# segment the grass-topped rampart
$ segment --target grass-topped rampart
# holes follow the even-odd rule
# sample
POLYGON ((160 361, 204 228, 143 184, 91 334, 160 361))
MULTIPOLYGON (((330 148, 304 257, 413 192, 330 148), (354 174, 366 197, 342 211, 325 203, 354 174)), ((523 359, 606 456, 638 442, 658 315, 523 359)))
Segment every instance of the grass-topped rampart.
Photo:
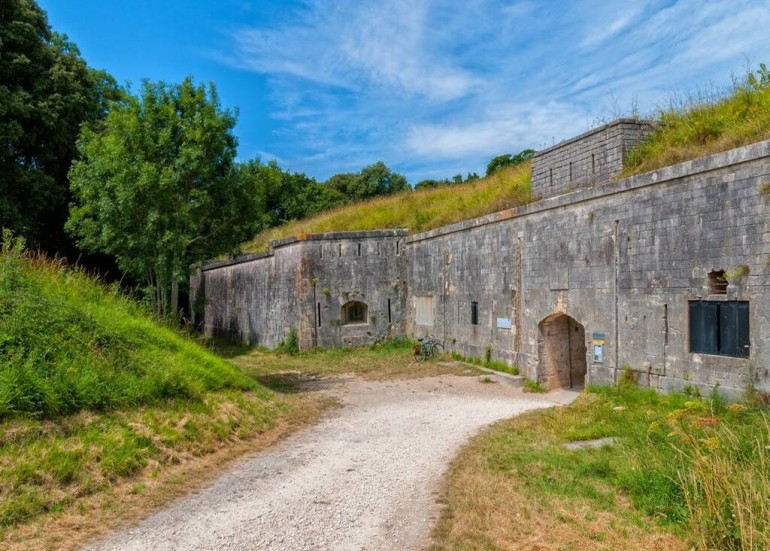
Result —
POLYGON ((313 217, 272 228, 258 235, 244 246, 245 252, 261 252, 267 250, 269 242, 303 233, 312 233, 399 228, 407 228, 413 232, 426 231, 468 219, 503 210, 526 203, 530 200, 530 166, 527 162, 520 165, 502 169, 483 179, 461 184, 444 186, 437 188, 403 193, 393 196, 384 197, 331 210, 313 217))
POLYGON ((626 170, 624 176, 641 173, 677 163, 720 152, 770 138, 770 70, 762 63, 759 69, 734 84, 730 92, 717 98, 709 97, 672 101, 670 106, 651 117, 661 120, 663 124, 641 145, 630 152, 626 160, 626 170))

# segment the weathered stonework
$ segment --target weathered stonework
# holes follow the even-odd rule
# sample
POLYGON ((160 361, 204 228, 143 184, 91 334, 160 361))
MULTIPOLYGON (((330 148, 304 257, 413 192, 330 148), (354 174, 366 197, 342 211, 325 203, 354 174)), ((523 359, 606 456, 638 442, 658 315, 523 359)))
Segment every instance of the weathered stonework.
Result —
POLYGON ((406 283, 404 279, 406 256, 403 241, 406 233, 403 229, 365 232, 347 232, 300 236, 272 243, 270 252, 259 255, 248 255, 231 261, 209 264, 198 269, 191 281, 191 297, 202 297, 204 303, 201 321, 206 334, 273 348, 286 339, 292 330, 297 331, 300 348, 349 346, 373 342, 394 334, 400 335, 405 333, 406 283), (342 308, 353 302, 364 304, 366 309, 362 320, 345 320, 342 308))
MULTIPOLYGON (((607 176, 605 183, 553 195, 531 204, 413 236, 398 231, 325 234, 275 243, 269 255, 203 267, 193 279, 193 287, 203 289, 207 302, 204 316, 206 332, 273 347, 295 327, 302 347, 362 344, 390 335, 433 335, 465 356, 487 357, 519 366, 523 374, 550 387, 614 382, 625 368, 633 372, 641 384, 667 391, 692 386, 704 393, 716 386, 734 396, 750 385, 770 393, 770 378, 765 360, 770 344, 770 221, 768 214, 770 174, 770 141, 766 141, 618 181, 607 176), (691 353, 688 304, 704 298, 714 301, 748 301, 750 316, 748 358, 691 353), (368 306, 367 323, 345 325, 343 306, 353 300, 368 306), (710 296, 709 273, 723 270, 731 277, 724 294, 710 296), (317 327, 319 303, 321 307, 321 327, 317 327)), ((577 152, 587 145, 571 142, 577 152)))
POLYGON ((532 160, 532 196, 543 198, 570 192, 581 188, 608 183, 618 174, 622 172, 625 158, 628 152, 645 139, 655 128, 656 122, 633 119, 619 119, 562 142, 535 154, 532 160))

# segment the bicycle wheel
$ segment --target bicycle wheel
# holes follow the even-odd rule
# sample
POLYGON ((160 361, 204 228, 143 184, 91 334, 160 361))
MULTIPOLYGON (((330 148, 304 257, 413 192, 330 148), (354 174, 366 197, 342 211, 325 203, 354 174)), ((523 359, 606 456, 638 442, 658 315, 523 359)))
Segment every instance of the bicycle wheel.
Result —
POLYGON ((420 362, 424 361, 426 358, 424 351, 424 347, 421 345, 416 345, 413 349, 413 354, 415 361, 420 362))
POLYGON ((442 355, 444 352, 444 346, 439 343, 433 343, 433 345, 431 348, 431 356, 433 357, 442 355))

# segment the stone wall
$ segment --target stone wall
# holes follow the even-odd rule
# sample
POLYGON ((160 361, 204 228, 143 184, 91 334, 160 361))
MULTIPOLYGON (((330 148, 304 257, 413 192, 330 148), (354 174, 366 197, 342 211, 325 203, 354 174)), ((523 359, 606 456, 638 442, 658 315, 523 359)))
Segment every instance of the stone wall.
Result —
POLYGON ((359 345, 380 340, 391 334, 405 334, 404 315, 406 303, 404 231, 386 230, 382 231, 332 233, 300 236, 273 243, 269 252, 261 255, 250 255, 230 261, 209 264, 198 269, 191 281, 191 296, 203 303, 201 323, 206 334, 273 348, 286 338, 292 330, 296 330, 301 348, 359 345), (363 313, 360 319, 345 318, 344 313, 363 313))
MULTIPOLYGON (((434 335, 448 348, 467 356, 494 359, 518 366, 525 375, 550 387, 613 382, 627 369, 644 385, 667 391, 692 386, 705 394, 716 386, 734 396, 750 385, 770 393, 770 378, 765 360, 770 344, 770 258, 770 140, 618 181, 611 180, 554 195, 524 206, 409 237, 402 230, 306 235, 274 243, 269 253, 201 267, 191 282, 193 291, 206 299, 202 319, 206 333, 273 348, 294 329, 302 348, 367 344, 391 335, 434 335), (739 341, 740 354, 722 355, 700 352, 691 339, 692 309, 704 305, 718 313, 708 331, 728 331, 717 338, 739 341), (724 313, 748 308, 747 326, 735 329, 721 318, 724 313), (736 331, 749 336, 745 341, 735 335, 736 331)), ((585 158, 588 152, 606 149, 606 174, 614 171, 628 145, 624 124, 645 132, 637 122, 620 121, 544 152, 532 167, 550 159, 585 158)), ((573 181, 580 184, 576 168, 586 166, 573 160, 573 181)))
POLYGON ((566 193, 578 189, 606 183, 622 172, 626 154, 634 147, 643 141, 654 129, 655 122, 633 119, 619 119, 536 153, 532 160, 532 196, 544 198, 566 193))
POLYGON ((449 347, 467 355, 497 359, 516 365, 531 379, 550 383, 545 350, 559 350, 551 335, 560 333, 548 323, 562 314, 571 319, 565 327, 584 331, 585 348, 571 345, 566 353, 574 358, 576 348, 585 354, 589 382, 613 383, 622 369, 631 369, 642 384, 669 391, 691 385, 705 393, 716 384, 729 393, 737 393, 751 382, 761 389, 770 392, 770 384, 764 358, 770 343, 770 292, 770 219, 768 213, 770 174, 770 141, 544 200, 512 210, 409 237, 408 284, 411 296, 433 296, 433 326, 417 325, 414 308, 407 314, 407 330, 414 334, 433 333, 449 347), (725 357, 690 352, 688 304, 703 297, 716 301, 749 300, 751 348, 749 358, 725 357), (725 295, 709 296, 708 273, 721 270, 734 275, 725 295), (471 325, 471 302, 478 302, 479 325, 471 325), (597 342, 602 356, 596 362, 593 353, 597 342))

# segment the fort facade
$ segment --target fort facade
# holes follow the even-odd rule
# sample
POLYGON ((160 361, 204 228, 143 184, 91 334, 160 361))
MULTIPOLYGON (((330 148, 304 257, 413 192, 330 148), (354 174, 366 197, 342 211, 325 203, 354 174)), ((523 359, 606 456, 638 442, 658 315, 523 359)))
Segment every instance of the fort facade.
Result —
POLYGON ((433 334, 448 348, 467 356, 496 359, 518 367, 525 376, 551 388, 615 382, 624 369, 633 372, 640 384, 666 391, 690 387, 706 394, 717 385, 722 392, 735 397, 750 386, 770 392, 770 378, 765 358, 770 344, 770 221, 770 140, 618 180, 625 154, 652 130, 650 122, 620 119, 538 153, 532 160, 532 194, 539 199, 530 204, 415 235, 399 230, 302 235, 271 244, 270 252, 199 267, 191 281, 191 292, 206 304, 197 315, 206 333, 273 348, 295 330, 301 348, 360 345, 389 336, 433 334))

